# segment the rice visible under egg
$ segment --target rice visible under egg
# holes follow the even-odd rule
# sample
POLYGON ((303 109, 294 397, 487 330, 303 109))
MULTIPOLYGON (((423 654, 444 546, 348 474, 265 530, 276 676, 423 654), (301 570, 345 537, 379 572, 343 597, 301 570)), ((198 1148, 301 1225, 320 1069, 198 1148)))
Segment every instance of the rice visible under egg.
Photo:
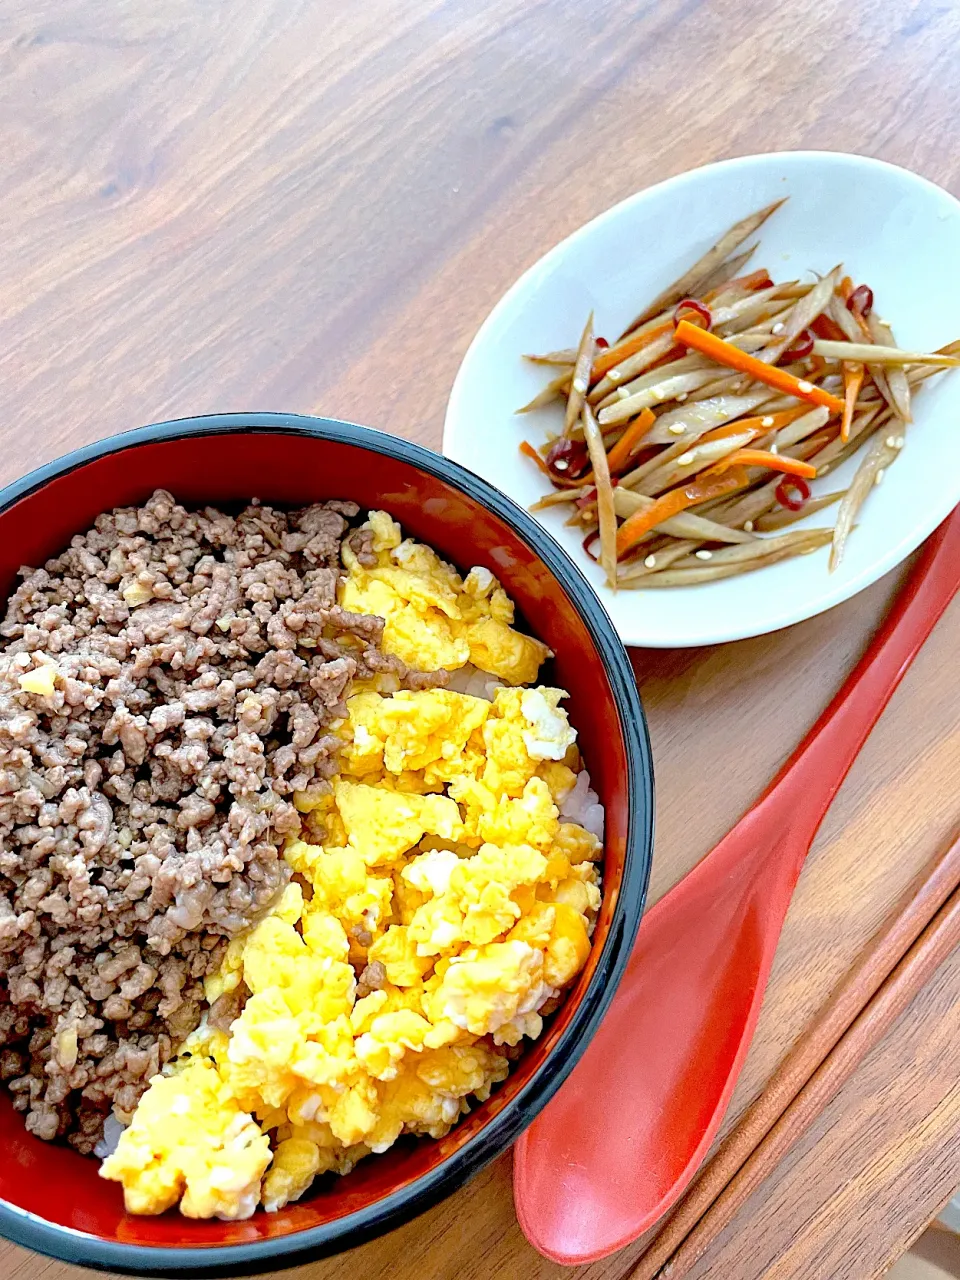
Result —
POLYGON ((473 666, 470 662, 451 673, 446 687, 452 690, 487 700, 492 701, 498 688, 505 687, 504 682, 495 678, 473 666))
POLYGON ((590 775, 584 768, 577 776, 574 786, 560 802, 560 816, 565 821, 578 824, 602 840, 604 833, 604 810, 595 791, 591 788, 590 775))
POLYGON ((114 1153, 126 1125, 112 1113, 105 1118, 102 1136, 92 1153, 96 1158, 103 1160, 114 1153))

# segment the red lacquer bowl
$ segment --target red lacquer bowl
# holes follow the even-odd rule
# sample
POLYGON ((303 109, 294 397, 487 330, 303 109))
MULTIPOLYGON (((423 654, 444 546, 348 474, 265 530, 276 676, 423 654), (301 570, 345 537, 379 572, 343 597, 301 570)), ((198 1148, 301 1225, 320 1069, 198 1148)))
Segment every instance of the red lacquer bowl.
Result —
POLYGON ((565 1002, 501 1087, 443 1140, 408 1141, 364 1161, 346 1178, 323 1178, 304 1199, 275 1214, 259 1212, 247 1222, 192 1222, 172 1212, 158 1217, 131 1217, 124 1212, 120 1187, 99 1179, 95 1161, 29 1136, 5 1093, 0 1096, 0 1233, 21 1244, 70 1262, 136 1274, 230 1276, 272 1269, 347 1248, 397 1226, 449 1194, 510 1145, 559 1088, 595 1031, 623 972, 642 913, 653 850, 653 772, 644 716, 628 658, 596 596, 564 551, 515 504, 466 469, 410 443, 350 424, 285 414, 207 416, 150 426, 91 445, 34 472, 0 492, 0 588, 8 595, 20 565, 39 565, 107 509, 142 502, 154 488, 165 487, 186 504, 229 504, 257 498, 297 506, 329 496, 389 510, 410 533, 462 568, 483 564, 499 577, 532 629, 557 655, 544 677, 570 691, 569 709, 594 783, 606 811, 604 899, 590 960, 565 1002))

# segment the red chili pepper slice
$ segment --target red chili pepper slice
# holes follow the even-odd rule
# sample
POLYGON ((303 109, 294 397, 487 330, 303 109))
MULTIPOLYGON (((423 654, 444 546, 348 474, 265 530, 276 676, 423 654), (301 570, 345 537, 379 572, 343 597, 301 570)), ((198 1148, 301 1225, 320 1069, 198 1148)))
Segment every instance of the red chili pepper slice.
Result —
POLYGON ((597 529, 592 531, 583 539, 582 546, 584 551, 595 563, 599 563, 599 559, 598 555, 594 554, 593 547, 599 541, 600 537, 599 530, 597 529))
POLYGON ((706 330, 710 330, 713 322, 711 310, 697 299, 687 298, 680 301, 677 305, 674 312, 674 323, 684 320, 706 330))
POLYGON ((874 297, 872 290, 866 285, 861 285, 851 293, 846 303, 848 309, 863 318, 867 317, 873 309, 874 297))
POLYGON ((804 329, 792 345, 783 352, 780 358, 781 363, 791 363, 809 356, 813 350, 814 342, 814 335, 810 329, 804 329))
POLYGON ((811 496, 811 491, 809 486, 803 478, 792 476, 785 476, 776 487, 775 494, 776 498, 781 506, 795 512, 801 510, 811 496))
POLYGON ((588 469, 589 458, 586 444, 582 441, 561 438, 554 442, 547 454, 545 460, 546 467, 550 473, 564 480, 574 479, 588 469))

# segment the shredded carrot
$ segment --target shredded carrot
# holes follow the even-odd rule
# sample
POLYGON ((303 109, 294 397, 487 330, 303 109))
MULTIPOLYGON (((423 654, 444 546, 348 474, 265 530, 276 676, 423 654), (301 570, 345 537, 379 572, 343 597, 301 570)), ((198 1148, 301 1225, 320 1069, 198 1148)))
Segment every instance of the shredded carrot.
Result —
POLYGON ((702 476, 688 484, 672 490, 658 498, 648 508, 637 511, 627 518, 617 531, 616 551, 618 559, 622 558, 656 525, 690 507, 717 497, 724 496, 748 484, 747 473, 741 468, 721 475, 702 476))
MULTIPOLYGON (((740 419, 726 425, 730 428, 727 435, 738 434, 746 429, 754 431, 759 435, 781 429, 809 413, 810 409, 804 405, 790 410, 786 410, 764 415, 758 415, 740 419)), ((721 437, 711 432, 700 438, 700 443, 707 439, 721 437)), ((713 429, 715 432, 726 431, 725 427, 713 429)))
POLYGON ((845 404, 841 426, 841 440, 848 441, 850 429, 856 405, 864 380, 864 367, 862 363, 845 361, 842 366, 843 370, 845 404))
POLYGON ((804 380, 799 379, 785 370, 767 364, 748 353, 740 350, 714 335, 682 320, 676 327, 676 337, 679 342, 698 351, 725 366, 750 375, 756 380, 777 390, 814 404, 826 406, 836 413, 843 413, 844 402, 824 389, 804 380))
POLYGON ((700 436, 696 443, 700 445, 735 436, 746 434, 753 438, 778 430, 810 412, 809 407, 803 406, 793 410, 780 411, 775 413, 742 418, 712 429, 700 436))
POLYGON ((544 459, 540 454, 528 441, 524 440, 519 443, 519 452, 534 461, 543 473, 552 481, 554 478, 549 470, 544 459))
POLYGON ((591 383, 596 382, 611 369, 615 367, 623 360, 635 354, 658 338, 669 332, 673 326, 673 320, 669 319, 641 332, 634 334, 603 352, 594 360, 591 372, 591 383))
POLYGON ((611 472, 615 472, 631 460, 631 456, 636 446, 652 427, 657 418, 648 407, 629 425, 623 434, 610 450, 608 456, 608 465, 611 472))
POLYGON ((702 301, 706 303, 713 301, 720 294, 736 287, 744 288, 750 291, 755 291, 773 286, 773 282, 766 269, 760 269, 741 277, 733 279, 722 284, 704 294, 702 301))
POLYGON ((754 426, 758 419, 742 419, 712 429, 700 436, 696 442, 699 445, 716 441, 743 434, 754 436, 761 434, 761 428, 754 426))
MULTIPOLYGON (((591 384, 595 383, 611 369, 616 367, 620 362, 635 354, 673 328, 674 322, 672 318, 635 333, 598 355, 594 361, 591 373, 591 384)), ((729 281, 703 294, 703 302, 708 304, 723 292, 735 287, 753 291, 772 286, 772 281, 766 269, 761 269, 729 281)), ((674 350, 665 354, 671 359, 676 359, 678 353, 674 350)))
POLYGON ((846 303, 850 297, 854 289, 853 281, 850 276, 844 276, 837 287, 837 291, 842 300, 846 303))
POLYGON ((744 448, 731 454, 717 463, 710 469, 710 473, 721 474, 734 466, 758 466, 808 479, 816 478, 817 468, 807 462, 764 450, 744 448))
MULTIPOLYGON (((589 372, 592 385, 629 356, 634 356, 673 328, 673 320, 663 320, 648 329, 642 329, 603 352, 594 361, 594 368, 589 372)), ((759 270, 727 282, 704 294, 703 301, 708 304, 728 289, 739 287, 753 292, 771 287, 773 283, 767 271, 759 270)), ((657 365, 666 364, 683 354, 675 346, 657 360, 657 365)))

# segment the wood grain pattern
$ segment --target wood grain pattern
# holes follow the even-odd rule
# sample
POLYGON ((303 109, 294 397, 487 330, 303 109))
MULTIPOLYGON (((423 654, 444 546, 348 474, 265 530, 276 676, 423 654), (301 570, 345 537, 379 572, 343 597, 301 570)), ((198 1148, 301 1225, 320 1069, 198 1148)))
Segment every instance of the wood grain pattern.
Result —
POLYGON ((688 1280, 730 1276, 742 1280, 789 1276, 855 1280, 882 1275, 920 1232, 911 1210, 920 1202, 942 1206, 960 1182, 957 1134, 960 1129, 960 1091, 955 1070, 956 1030, 960 1016, 960 955, 956 951, 896 1026, 824 1112, 814 1131, 787 1157, 774 1176, 767 1180, 688 1276, 688 1280), (792 1232, 771 1239, 770 1226, 787 1218, 792 1232))
MULTIPOLYGON (((265 0, 237 6, 203 0, 0 0, 0 482, 84 441, 159 418, 216 410, 280 409, 338 414, 437 445, 447 392, 468 340, 504 288, 548 247, 615 201, 651 182, 720 156, 796 146, 856 150, 908 165, 960 193, 960 154, 948 143, 960 110, 960 8, 943 0, 797 0, 792 5, 726 0, 370 0, 358 7, 317 0, 265 0)), ((954 956, 843 1090, 805 1142, 755 1195, 700 1266, 702 1276, 876 1276, 960 1181, 959 1097, 954 1068, 960 1049, 960 959, 954 956)), ((729 1119, 755 1095, 900 893, 954 826, 960 711, 953 677, 960 609, 953 606, 918 659, 842 790, 816 844, 787 921, 760 1026, 729 1119)), ((653 887, 655 897, 677 880, 739 816, 821 710, 860 651, 896 585, 888 579, 830 614, 784 633, 715 650, 635 654, 657 756, 659 825, 653 887)), ((357 1254, 290 1272, 298 1280, 347 1280, 347 1276, 552 1280, 569 1273, 533 1254, 514 1223, 506 1157, 447 1204, 357 1254)), ((77 1270, 0 1245, 0 1267, 11 1280, 79 1280, 77 1270)), ((638 1255, 638 1246, 577 1273, 592 1280, 620 1280, 638 1255)))
MULTIPOLYGON (((703 1215, 686 1236, 672 1234, 672 1220, 631 1272, 627 1280, 651 1280, 661 1272, 676 1280, 689 1275, 763 1182, 776 1173, 793 1147, 808 1131, 870 1051, 879 1044, 960 943, 960 890, 952 894, 859 1013, 837 1044, 827 1052, 824 1044, 817 1067, 782 1112, 771 1111, 772 1125, 750 1135, 746 1131, 750 1117, 758 1114, 779 1085, 782 1069, 774 1077, 711 1162, 700 1182, 704 1188, 703 1215), (747 1156, 739 1166, 733 1162, 736 1138, 743 1134, 741 1153, 747 1156), (706 1186, 715 1169, 719 1177, 709 1193, 706 1186), (720 1169, 726 1151, 732 1153, 726 1172, 720 1169)), ((870 961, 860 970, 866 979, 870 961)), ((783 1060, 788 1064, 798 1050, 783 1060)))
POLYGON ((668 1263, 671 1280, 677 1280, 690 1269, 809 1127, 870 1050, 877 1045, 955 947, 960 939, 960 839, 956 838, 892 908, 887 919, 783 1059, 760 1093, 701 1169, 688 1192, 660 1224, 648 1248, 629 1275, 629 1280, 653 1280, 668 1263))

